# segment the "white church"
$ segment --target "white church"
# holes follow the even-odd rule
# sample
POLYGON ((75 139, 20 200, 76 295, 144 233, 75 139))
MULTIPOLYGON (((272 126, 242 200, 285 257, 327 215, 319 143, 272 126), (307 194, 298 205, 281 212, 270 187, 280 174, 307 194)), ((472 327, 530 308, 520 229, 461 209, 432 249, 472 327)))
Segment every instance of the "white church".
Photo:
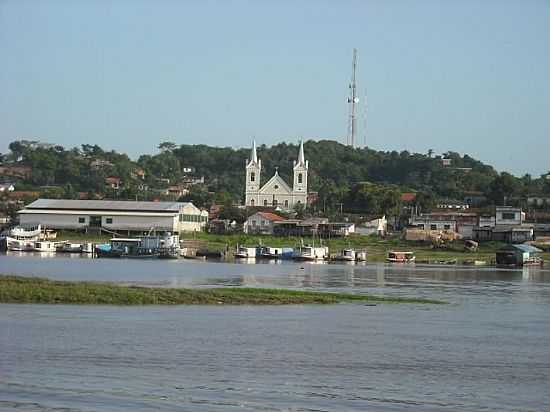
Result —
POLYGON ((246 174, 245 205, 251 207, 257 206, 270 207, 279 207, 282 209, 291 210, 298 204, 307 205, 307 197, 308 161, 306 161, 304 155, 303 142, 300 143, 297 161, 294 161, 293 173, 294 175, 292 188, 280 177, 277 170, 271 179, 264 185, 260 187, 261 167, 261 159, 258 159, 256 148, 256 143, 254 140, 251 154, 251 158, 246 160, 246 174))

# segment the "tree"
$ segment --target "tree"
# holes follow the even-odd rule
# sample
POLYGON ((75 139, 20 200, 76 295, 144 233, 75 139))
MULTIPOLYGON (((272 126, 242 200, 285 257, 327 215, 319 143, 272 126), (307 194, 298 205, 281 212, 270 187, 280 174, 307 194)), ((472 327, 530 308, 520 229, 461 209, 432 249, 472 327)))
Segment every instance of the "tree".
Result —
POLYGON ((169 141, 166 141, 159 144, 157 148, 161 150, 161 152, 170 152, 174 151, 177 147, 178 146, 174 143, 169 141))

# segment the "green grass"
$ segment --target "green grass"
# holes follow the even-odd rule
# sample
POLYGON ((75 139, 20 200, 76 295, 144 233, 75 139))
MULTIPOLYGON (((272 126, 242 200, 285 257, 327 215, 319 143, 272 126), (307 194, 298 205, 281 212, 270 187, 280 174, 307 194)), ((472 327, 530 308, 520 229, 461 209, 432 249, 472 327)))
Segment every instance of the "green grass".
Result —
POLYGON ((332 304, 344 302, 401 303, 441 304, 445 302, 435 300, 415 298, 405 298, 337 293, 312 292, 281 289, 239 288, 217 288, 195 289, 155 288, 132 286, 123 286, 107 283, 63 281, 57 281, 41 278, 31 278, 7 275, 0 275, 0 303, 70 304, 137 305, 161 304, 166 305, 186 304, 191 305, 212 305, 217 304, 244 305, 326 304, 332 304))

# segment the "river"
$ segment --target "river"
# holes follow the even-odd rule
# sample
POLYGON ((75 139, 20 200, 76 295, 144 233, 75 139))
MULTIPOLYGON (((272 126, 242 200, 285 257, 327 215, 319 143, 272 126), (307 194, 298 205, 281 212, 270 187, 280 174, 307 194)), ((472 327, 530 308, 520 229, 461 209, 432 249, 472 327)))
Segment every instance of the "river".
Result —
POLYGON ((134 307, 96 306, 0 305, 0 411, 409 411, 550 411, 550 270, 544 269, 505 270, 473 267, 367 264, 359 265, 278 263, 247 264, 177 261, 111 260, 21 255, 0 255, 0 272, 60 279, 111 281, 120 283, 174 287, 206 287, 218 285, 239 285, 380 294, 441 299, 448 301, 449 305, 385 304, 370 307, 363 304, 272 306, 156 306, 134 307))

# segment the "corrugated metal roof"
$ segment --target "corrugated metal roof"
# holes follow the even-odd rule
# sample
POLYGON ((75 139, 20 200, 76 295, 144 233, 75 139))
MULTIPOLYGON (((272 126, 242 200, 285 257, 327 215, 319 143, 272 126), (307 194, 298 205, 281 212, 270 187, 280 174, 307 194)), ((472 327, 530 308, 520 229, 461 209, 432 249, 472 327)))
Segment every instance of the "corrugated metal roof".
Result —
POLYGON ((525 244, 514 244, 513 247, 522 251, 522 252, 533 253, 538 253, 543 251, 531 245, 525 244))
POLYGON ((138 211, 143 212, 151 211, 160 212, 177 212, 183 207, 192 203, 184 202, 163 202, 141 201, 121 201, 99 200, 76 200, 54 199, 38 199, 25 207, 25 209, 47 209, 88 210, 138 211))

